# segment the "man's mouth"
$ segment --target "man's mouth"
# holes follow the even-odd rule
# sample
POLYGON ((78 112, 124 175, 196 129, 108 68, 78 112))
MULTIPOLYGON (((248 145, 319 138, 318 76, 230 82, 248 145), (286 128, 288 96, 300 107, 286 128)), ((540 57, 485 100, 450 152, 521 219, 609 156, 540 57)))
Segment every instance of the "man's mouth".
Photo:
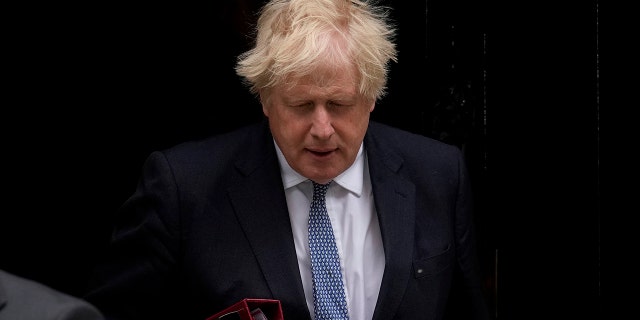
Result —
POLYGON ((311 153, 316 156, 322 157, 330 154, 334 151, 333 149, 331 150, 322 151, 318 150, 307 150, 311 153))

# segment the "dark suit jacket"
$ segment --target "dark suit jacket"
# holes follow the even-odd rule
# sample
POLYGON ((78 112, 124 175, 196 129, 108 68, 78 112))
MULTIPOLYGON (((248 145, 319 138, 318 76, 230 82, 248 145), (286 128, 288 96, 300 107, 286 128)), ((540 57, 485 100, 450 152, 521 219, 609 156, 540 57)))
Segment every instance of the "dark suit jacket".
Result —
POLYGON ((99 320, 104 319, 98 310, 87 302, 81 299, 56 290, 38 282, 28 279, 0 270, 0 320, 99 320))
MULTIPOLYGON (((175 319, 203 319, 244 298, 265 298, 280 299, 286 320, 310 319, 298 267, 287 206, 276 153, 267 124, 263 123, 200 141, 184 143, 164 151, 152 153, 146 161, 137 190, 118 212, 112 244, 106 263, 99 268, 92 290, 86 297, 112 319, 150 316, 165 320, 176 311, 175 319)), ((386 257, 386 265, 374 319, 442 319, 449 305, 453 311, 487 315, 477 271, 470 187, 463 159, 458 148, 425 137, 371 122, 364 141, 386 257)))

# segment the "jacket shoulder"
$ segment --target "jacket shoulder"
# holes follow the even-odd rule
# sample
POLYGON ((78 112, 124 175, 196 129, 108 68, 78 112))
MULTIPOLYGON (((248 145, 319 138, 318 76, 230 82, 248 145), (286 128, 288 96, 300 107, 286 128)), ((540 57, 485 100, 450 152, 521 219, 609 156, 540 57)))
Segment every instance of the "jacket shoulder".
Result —
POLYGON ((375 148, 380 148, 389 152, 394 152, 398 153, 404 157, 411 156, 428 157, 436 155, 447 156, 456 156, 461 151, 457 146, 451 145, 433 138, 381 123, 372 121, 367 132, 366 142, 375 148))

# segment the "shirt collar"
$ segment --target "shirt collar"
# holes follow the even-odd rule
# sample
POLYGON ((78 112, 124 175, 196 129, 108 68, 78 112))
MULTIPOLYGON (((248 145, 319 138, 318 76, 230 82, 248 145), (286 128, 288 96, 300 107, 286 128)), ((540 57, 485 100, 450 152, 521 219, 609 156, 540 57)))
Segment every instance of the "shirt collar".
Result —
MULTIPOLYGON (((362 193, 364 177, 364 166, 365 158, 363 144, 361 144, 355 160, 353 164, 337 177, 332 180, 337 183, 337 184, 359 197, 362 193)), ((274 144, 281 169, 281 175, 284 187, 286 189, 290 188, 309 180, 291 168, 274 139, 274 144)))

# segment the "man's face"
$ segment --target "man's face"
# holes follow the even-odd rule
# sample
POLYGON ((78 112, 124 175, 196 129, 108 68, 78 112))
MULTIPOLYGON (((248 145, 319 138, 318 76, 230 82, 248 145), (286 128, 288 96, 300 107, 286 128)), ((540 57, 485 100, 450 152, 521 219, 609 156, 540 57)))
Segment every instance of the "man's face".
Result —
POLYGON ((264 114, 268 117, 271 131, 279 147, 282 151, 289 165, 298 173, 319 183, 325 183, 339 175, 352 165, 358 152, 368 126, 370 114, 374 110, 375 102, 368 100, 359 95, 356 86, 356 82, 351 72, 344 72, 331 75, 328 81, 318 82, 311 76, 298 79, 295 85, 278 85, 270 91, 269 97, 262 102, 264 114))

